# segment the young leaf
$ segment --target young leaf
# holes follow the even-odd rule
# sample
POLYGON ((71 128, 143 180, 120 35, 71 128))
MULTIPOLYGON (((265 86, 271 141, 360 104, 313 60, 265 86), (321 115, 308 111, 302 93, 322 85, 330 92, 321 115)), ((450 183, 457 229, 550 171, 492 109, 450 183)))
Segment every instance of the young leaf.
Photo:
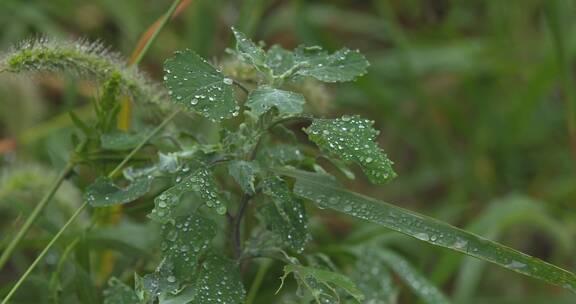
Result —
POLYGON ((421 274, 415 269, 404 259, 391 251, 385 250, 381 250, 379 253, 380 260, 387 264, 400 278, 407 285, 419 296, 423 303, 434 304, 446 304, 451 302, 444 296, 444 294, 433 285, 421 274))
POLYGON ((310 290, 319 304, 320 302, 322 290, 316 289, 320 286, 327 287, 332 291, 336 291, 336 287, 342 289, 360 303, 363 303, 364 296, 351 279, 341 274, 326 270, 303 266, 299 265, 289 264, 284 267, 284 274, 281 279, 282 283, 289 274, 293 273, 297 280, 309 288, 314 288, 314 290, 310 290))
POLYGON ((114 277, 108 281, 108 285, 104 291, 104 304, 136 304, 140 303, 139 299, 137 295, 133 289, 116 278, 114 277))
POLYGON ((274 76, 279 77, 281 76, 295 66, 295 61, 294 54, 290 51, 284 49, 278 45, 274 45, 268 49, 266 56, 266 66, 272 71, 274 76))
POLYGON ((354 51, 344 48, 332 54, 329 54, 318 47, 298 47, 294 52, 296 63, 301 66, 296 71, 297 75, 313 77, 324 82, 339 82, 350 81, 365 74, 369 65, 365 57, 358 51, 354 51))
POLYGON ((225 214, 227 209, 220 197, 217 185, 210 171, 204 167, 199 167, 191 173, 187 175, 185 174, 189 171, 189 167, 184 167, 176 178, 176 184, 162 193, 154 199, 155 208, 152 211, 149 216, 154 220, 162 223, 166 222, 174 217, 174 211, 180 201, 182 194, 189 192, 194 192, 201 198, 208 207, 215 209, 218 214, 225 214))
POLYGON ((92 207, 101 207, 127 203, 135 200, 142 196, 149 191, 153 178, 150 176, 143 176, 133 181, 128 187, 123 189, 116 186, 110 178, 102 177, 97 178, 94 183, 87 187, 85 194, 85 199, 92 207))
POLYGON ((214 222, 201 216, 196 214, 186 216, 182 216, 175 219, 174 223, 170 221, 162 226, 162 250, 164 257, 171 261, 173 266, 173 272, 177 280, 184 280, 189 279, 196 269, 199 256, 203 253, 216 233, 216 226, 214 222))
POLYGON ((246 104, 255 115, 259 116, 271 109, 273 107, 277 108, 280 116, 289 116, 301 113, 303 110, 302 106, 304 105, 305 99, 303 95, 296 93, 277 89, 267 86, 261 86, 250 93, 246 104))
POLYGON ((214 121, 218 121, 238 115, 239 108, 235 100, 232 80, 223 76, 220 72, 205 60, 190 50, 182 52, 176 52, 174 56, 166 61, 164 65, 165 74, 164 79, 167 86, 173 102, 184 105, 189 109, 197 112, 214 121))
POLYGON ((373 183, 383 183, 396 175, 392 168, 392 162, 374 141, 379 132, 373 128, 373 121, 362 119, 358 116, 344 116, 337 119, 315 119, 309 127, 305 131, 308 135, 311 141, 315 142, 322 150, 334 155, 340 156, 344 160, 348 162, 354 161, 360 165, 365 173, 373 183))
POLYGON ((256 175, 259 169, 256 162, 252 162, 240 160, 235 161, 231 161, 228 166, 228 172, 241 187, 245 193, 254 194, 255 190, 254 184, 256 175))
POLYGON ((311 238, 307 224, 307 216, 302 201, 293 195, 286 184, 281 180, 277 178, 271 178, 266 181, 264 187, 264 193, 272 198, 272 202, 268 202, 262 207, 261 211, 268 225, 274 233, 278 235, 284 243, 290 248, 298 252, 302 252, 306 244, 311 238))
POLYGON ((216 254, 210 254, 203 264, 201 272, 197 282, 196 281, 197 295, 191 304, 239 304, 243 303, 245 296, 245 290, 241 280, 239 268, 237 262, 231 260, 216 254))
POLYGON ((233 27, 232 28, 233 33, 236 39, 236 49, 238 53, 239 53, 243 60, 257 67, 263 66, 266 60, 266 55, 262 48, 258 46, 252 41, 246 37, 246 35, 240 32, 233 27))

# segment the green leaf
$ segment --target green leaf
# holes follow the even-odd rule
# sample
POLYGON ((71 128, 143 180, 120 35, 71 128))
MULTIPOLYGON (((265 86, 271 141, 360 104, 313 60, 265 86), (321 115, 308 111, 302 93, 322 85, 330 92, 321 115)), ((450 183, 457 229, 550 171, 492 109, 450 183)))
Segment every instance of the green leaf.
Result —
POLYGON ((272 198, 272 202, 267 202, 261 207, 261 212, 265 220, 272 231, 277 234, 286 246, 298 252, 302 252, 306 244, 311 238, 307 224, 307 217, 303 203, 300 199, 294 196, 286 184, 281 180, 277 178, 271 178, 265 181, 263 193, 272 198))
POLYGON ((244 34, 232 27, 233 33, 236 39, 236 50, 243 60, 257 67, 264 66, 266 59, 266 55, 263 49, 255 44, 254 42, 247 38, 245 34, 244 34))
POLYGON ((282 174, 290 176, 296 179, 294 191, 297 195, 313 201, 323 208, 329 208, 382 225, 390 229, 413 237, 433 245, 460 252, 495 264, 508 269, 576 292, 576 275, 568 271, 505 246, 460 229, 441 221, 353 192, 349 191, 325 176, 304 171, 283 169, 277 171, 282 174))
POLYGON ((145 292, 155 297, 161 296, 161 295, 169 293, 173 294, 177 292, 179 287, 179 283, 176 277, 173 273, 173 266, 172 262, 168 259, 164 259, 157 268, 155 272, 144 276, 139 284, 141 284, 145 292))
POLYGON ((194 170, 188 175, 190 168, 185 166, 176 177, 174 186, 166 190, 154 199, 155 207, 149 215, 153 220, 164 223, 174 218, 174 212, 180 201, 181 196, 187 192, 193 192, 198 195, 207 206, 216 210, 218 214, 225 214, 227 209, 220 196, 218 188, 210 170, 202 166, 194 170))
POLYGON ((104 291, 104 304, 136 304, 140 303, 139 299, 133 289, 116 278, 113 277, 108 281, 108 285, 104 291))
POLYGON ((373 183, 383 183, 396 175, 392 168, 393 163, 374 141, 379 132, 373 128, 373 121, 363 119, 358 116, 344 116, 337 119, 315 119, 311 125, 305 130, 311 141, 315 142, 322 150, 332 155, 336 155, 348 162, 356 162, 361 166, 364 172, 373 183))
POLYGON ((216 234, 216 226, 213 221, 196 214, 191 214, 193 215, 177 217, 174 222, 170 221, 162 226, 162 250, 164 257, 171 261, 173 266, 173 272, 177 280, 184 280, 189 279, 194 272, 197 266, 198 259, 205 250, 210 242, 216 234))
POLYGON ((271 109, 272 107, 276 107, 280 116, 291 116, 297 114, 302 113, 305 100, 303 95, 296 93, 277 89, 267 86, 261 86, 251 92, 246 103, 253 113, 259 116, 271 109))
POLYGON ((107 206, 127 203, 135 200, 147 193, 149 190, 153 179, 149 176, 144 176, 134 180, 127 188, 121 188, 115 185, 111 179, 106 177, 98 177, 93 184, 87 187, 85 194, 85 199, 92 207, 103 207, 107 206))
POLYGON ((307 287, 318 303, 325 303, 321 300, 326 298, 321 295, 325 292, 318 287, 327 287, 328 289, 333 291, 336 296, 332 298, 328 293, 328 298, 338 299, 337 292, 337 288, 341 289, 358 301, 358 302, 363 304, 364 296, 351 279, 341 274, 326 270, 298 265, 289 264, 284 267, 284 274, 282 278, 282 284, 287 276, 292 273, 300 284, 307 287))
POLYGON ((444 295, 444 294, 433 285, 420 273, 415 269, 404 259, 391 251, 385 250, 380 250, 378 254, 381 260, 385 263, 398 275, 401 280, 411 288, 413 292, 419 296, 423 303, 434 304, 445 304, 450 302, 444 295))
POLYGON ((238 115, 239 107, 234 99, 233 81, 225 77, 215 68, 204 59, 191 51, 188 50, 183 52, 176 52, 174 56, 166 61, 164 67, 165 74, 164 79, 169 91, 172 101, 178 104, 182 104, 189 109, 195 111, 208 118, 214 121, 218 121, 238 115))
POLYGON ((325 82, 337 82, 350 81, 360 76, 364 75, 367 71, 369 64, 365 57, 358 51, 354 51, 344 48, 332 54, 329 54, 318 47, 298 47, 294 52, 296 62, 300 67, 296 70, 296 75, 309 76, 325 82))
POLYGON ((266 56, 266 66, 272 71, 274 76, 279 77, 293 68, 296 64, 294 56, 292 52, 282 48, 280 45, 274 45, 268 49, 266 56))
POLYGON ((255 190, 254 184, 256 175, 259 170, 257 163, 253 162, 240 160, 231 161, 228 166, 228 172, 241 187, 245 193, 254 194, 255 190))
POLYGON ((134 148, 144 140, 149 132, 148 128, 140 131, 137 133, 128 133, 119 131, 103 134, 100 138, 102 148, 107 150, 120 151, 129 150, 134 148))
POLYGON ((379 248, 369 247, 362 250, 358 253, 358 258, 355 269, 355 275, 353 278, 357 284, 358 288, 362 291, 365 296, 365 302, 372 304, 393 304, 398 303, 398 288, 396 287, 391 274, 378 255, 379 248))
POLYGON ((202 269, 195 286, 197 287, 197 295, 191 304, 239 304, 243 303, 245 296, 245 290, 241 280, 239 266, 236 262, 224 257, 214 254, 210 254, 202 265, 202 269))
POLYGON ((286 144, 278 144, 271 147, 264 147, 261 151, 260 155, 266 160, 273 164, 283 165, 289 163, 303 161, 304 157, 303 153, 296 147, 292 145, 286 144))

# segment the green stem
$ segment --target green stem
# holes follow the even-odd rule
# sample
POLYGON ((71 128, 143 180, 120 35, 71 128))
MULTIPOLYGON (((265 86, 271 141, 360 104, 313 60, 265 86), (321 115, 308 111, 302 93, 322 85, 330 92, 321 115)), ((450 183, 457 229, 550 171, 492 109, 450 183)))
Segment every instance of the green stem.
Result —
MULTIPOLYGON (((12 255, 16 248, 31 228, 33 224, 51 200, 68 174, 72 171, 76 163, 73 156, 72 156, 56 180, 42 199, 35 207, 21 228, 16 235, 7 246, 0 257, 0 269, 1 271, 12 255)), ((85 144, 85 142, 83 142, 78 145, 76 151, 80 151, 85 144)))
POLYGON ((87 202, 84 202, 76 211, 64 225, 51 240, 42 251, 29 267, 26 271, 20 278, 3 300, 1 304, 7 304, 11 298, 34 269, 36 266, 48 252, 56 241, 58 240, 63 233, 70 225, 81 213, 87 206, 87 202))
POLYGON ((269 268, 272 263, 272 259, 265 259, 260 266, 256 275, 253 281, 247 296, 246 299, 245 304, 252 304, 256 298, 259 289, 267 272, 269 268))
POLYGON ((170 19, 174 12, 178 6, 180 4, 181 0, 175 0, 172 4, 168 11, 165 14, 160 24, 153 33, 150 39, 149 38, 142 50, 138 55, 131 65, 135 66, 139 64, 142 59, 156 39, 162 29, 167 23, 170 19))
MULTIPOLYGON (((20 278, 3 300, 1 304, 7 304, 10 299, 34 269, 39 262, 46 254, 69 226, 87 206, 87 202, 84 202, 75 212, 67 222, 48 243, 39 255, 20 278)), ((117 167, 108 174, 109 177, 113 177, 144 145, 176 116, 181 110, 176 110, 170 115, 159 125, 146 136, 124 159, 117 167)), ((57 189, 59 187, 53 187, 57 189)))

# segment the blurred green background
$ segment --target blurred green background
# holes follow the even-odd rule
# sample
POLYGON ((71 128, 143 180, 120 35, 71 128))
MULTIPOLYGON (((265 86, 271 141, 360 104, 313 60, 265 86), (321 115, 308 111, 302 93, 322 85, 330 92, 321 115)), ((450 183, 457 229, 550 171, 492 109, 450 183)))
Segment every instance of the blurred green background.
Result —
MULTIPOLYGON (((161 63, 176 50, 190 48, 210 59, 223 55, 232 38, 229 27, 234 25, 255 39, 290 48, 299 44, 320 45, 331 50, 344 46, 362 51, 371 63, 368 74, 355 82, 327 87, 316 93, 329 98, 319 109, 325 117, 355 112, 374 120, 381 131, 380 144, 396 164, 397 179, 382 187, 370 186, 360 173, 350 186, 367 194, 452 223, 569 269, 576 269, 575 245, 576 229, 576 152, 574 58, 576 47, 576 3, 572 1, 540 0, 462 1, 450 0, 298 1, 248 0, 244 1, 192 0, 190 5, 164 29, 140 66, 155 79, 161 79, 161 63)), ((68 142, 71 124, 65 112, 89 103, 87 88, 73 77, 17 78, 2 76, 0 80, 0 169, 5 176, 11 164, 27 162, 37 170, 55 170, 62 165, 71 146, 68 142)), ((0 5, 0 50, 9 50, 11 46, 29 37, 46 36, 99 40, 128 58, 140 36, 170 6, 170 1, 152 0, 105 0, 83 1, 57 0, 1 0, 0 5)), ((576 303, 576 298, 563 291, 498 268, 462 258, 458 255, 398 236, 385 234, 395 246, 429 278, 453 298, 465 303, 576 303)), ((350 241, 381 237, 383 230, 328 214, 323 220, 331 231, 321 238, 337 242, 344 234, 350 241)), ((414 300, 408 295, 401 299, 408 304, 414 300)), ((11 186, 1 183, 0 194, 11 186)))

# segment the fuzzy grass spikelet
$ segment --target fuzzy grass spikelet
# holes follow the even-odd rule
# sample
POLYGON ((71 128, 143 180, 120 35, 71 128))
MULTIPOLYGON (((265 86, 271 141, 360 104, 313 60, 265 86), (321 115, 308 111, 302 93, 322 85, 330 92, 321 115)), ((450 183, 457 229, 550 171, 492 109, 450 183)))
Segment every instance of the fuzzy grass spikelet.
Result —
POLYGON ((59 40, 43 38, 24 41, 0 58, 0 70, 18 74, 27 73, 60 72, 69 72, 82 77, 105 81, 116 75, 120 75, 120 87, 123 93, 130 95, 136 101, 159 103, 166 97, 165 91, 135 67, 129 67, 119 54, 111 51, 101 43, 88 41, 84 39, 76 40, 59 40))

